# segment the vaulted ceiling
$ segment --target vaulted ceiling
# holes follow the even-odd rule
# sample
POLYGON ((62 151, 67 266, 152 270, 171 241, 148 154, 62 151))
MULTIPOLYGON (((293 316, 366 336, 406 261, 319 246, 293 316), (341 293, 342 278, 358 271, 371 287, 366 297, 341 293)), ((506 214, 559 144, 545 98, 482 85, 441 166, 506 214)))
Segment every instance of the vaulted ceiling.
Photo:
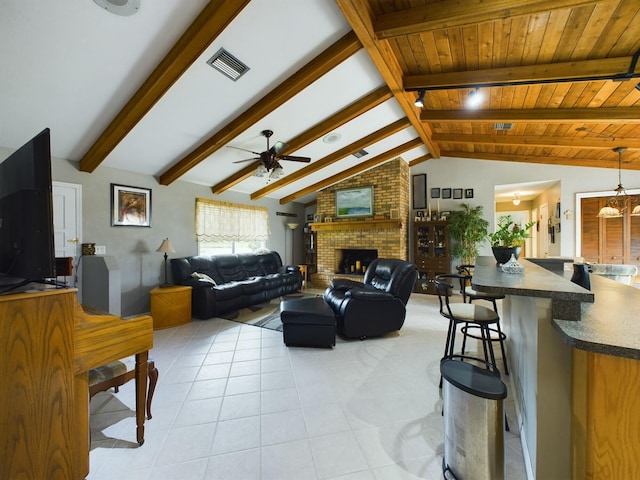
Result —
POLYGON ((210 185, 214 194, 230 190, 248 193, 254 199, 273 196, 281 202, 312 202, 317 190, 400 155, 411 165, 445 156, 560 165, 618 168, 618 157, 612 148, 624 145, 623 169, 640 169, 640 3, 636 0, 491 0, 282 0, 142 1, 138 12, 130 16, 113 15, 88 0, 39 1, 9 0, 0 4, 0 53, 7 68, 0 75, 0 146, 15 148, 46 126, 52 127, 53 155, 79 162, 79 169, 90 173, 105 165, 155 176, 162 186, 181 180, 210 185), (253 177, 266 143, 262 130, 274 130, 271 145, 277 140, 288 144, 279 154, 311 158, 309 164, 282 160, 283 178, 253 177), (222 47, 250 69, 234 82, 205 63, 222 47), (486 99, 474 110, 466 106, 467 98, 477 89, 486 99), (424 107, 418 108, 413 103, 424 89, 424 107), (359 158, 352 154, 365 150, 367 154, 359 158))

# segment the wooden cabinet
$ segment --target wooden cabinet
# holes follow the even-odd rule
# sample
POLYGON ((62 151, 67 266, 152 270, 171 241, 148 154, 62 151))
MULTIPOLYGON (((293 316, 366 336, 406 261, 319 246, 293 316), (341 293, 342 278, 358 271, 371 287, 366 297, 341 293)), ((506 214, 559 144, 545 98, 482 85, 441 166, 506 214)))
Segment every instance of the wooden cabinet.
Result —
POLYGON ((317 272, 317 232, 309 232, 304 234, 304 256, 303 263, 307 265, 307 276, 317 272))
POLYGON ((416 221, 413 226, 413 240, 412 244, 414 263, 417 265, 419 273, 414 291, 420 293, 436 294, 434 280, 436 276, 441 274, 450 273, 450 265, 451 261, 450 244, 449 236, 447 230, 448 221, 416 221))
POLYGON ((598 218, 598 213, 605 204, 607 197, 594 197, 592 198, 582 198, 581 203, 581 256, 588 262, 593 263, 616 264, 631 264, 640 267, 640 216, 633 216, 629 214, 633 207, 625 209, 623 217, 613 218, 598 218))

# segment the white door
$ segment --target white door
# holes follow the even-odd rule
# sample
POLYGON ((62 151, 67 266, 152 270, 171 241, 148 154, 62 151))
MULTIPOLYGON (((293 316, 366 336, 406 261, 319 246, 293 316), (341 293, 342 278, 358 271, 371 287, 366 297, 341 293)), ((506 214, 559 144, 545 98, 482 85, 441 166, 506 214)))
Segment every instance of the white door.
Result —
POLYGON ((74 267, 77 265, 76 258, 79 253, 79 244, 81 236, 81 199, 82 189, 81 185, 59 182, 53 182, 53 209, 54 231, 54 248, 56 257, 73 257, 73 263, 74 267))

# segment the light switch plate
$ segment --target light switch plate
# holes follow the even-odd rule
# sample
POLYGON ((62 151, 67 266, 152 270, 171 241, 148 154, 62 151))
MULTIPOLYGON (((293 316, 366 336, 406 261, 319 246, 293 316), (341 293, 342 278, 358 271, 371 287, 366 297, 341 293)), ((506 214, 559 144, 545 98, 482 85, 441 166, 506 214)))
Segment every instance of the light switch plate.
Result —
POLYGON ((96 246, 95 249, 95 254, 98 255, 106 255, 106 246, 96 246))

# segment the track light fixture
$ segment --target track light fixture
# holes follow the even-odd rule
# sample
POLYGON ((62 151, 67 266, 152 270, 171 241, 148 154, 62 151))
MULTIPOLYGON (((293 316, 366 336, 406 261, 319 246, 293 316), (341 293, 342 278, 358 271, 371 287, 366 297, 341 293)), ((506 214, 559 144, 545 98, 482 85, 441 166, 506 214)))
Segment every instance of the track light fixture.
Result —
POLYGON ((415 106, 419 108, 423 108, 424 106, 424 100, 426 92, 426 90, 425 89, 421 89, 417 98, 414 103, 415 106))
POLYGON ((467 107, 473 109, 478 108, 483 101, 485 97, 477 86, 475 89, 470 92, 466 103, 467 107))

